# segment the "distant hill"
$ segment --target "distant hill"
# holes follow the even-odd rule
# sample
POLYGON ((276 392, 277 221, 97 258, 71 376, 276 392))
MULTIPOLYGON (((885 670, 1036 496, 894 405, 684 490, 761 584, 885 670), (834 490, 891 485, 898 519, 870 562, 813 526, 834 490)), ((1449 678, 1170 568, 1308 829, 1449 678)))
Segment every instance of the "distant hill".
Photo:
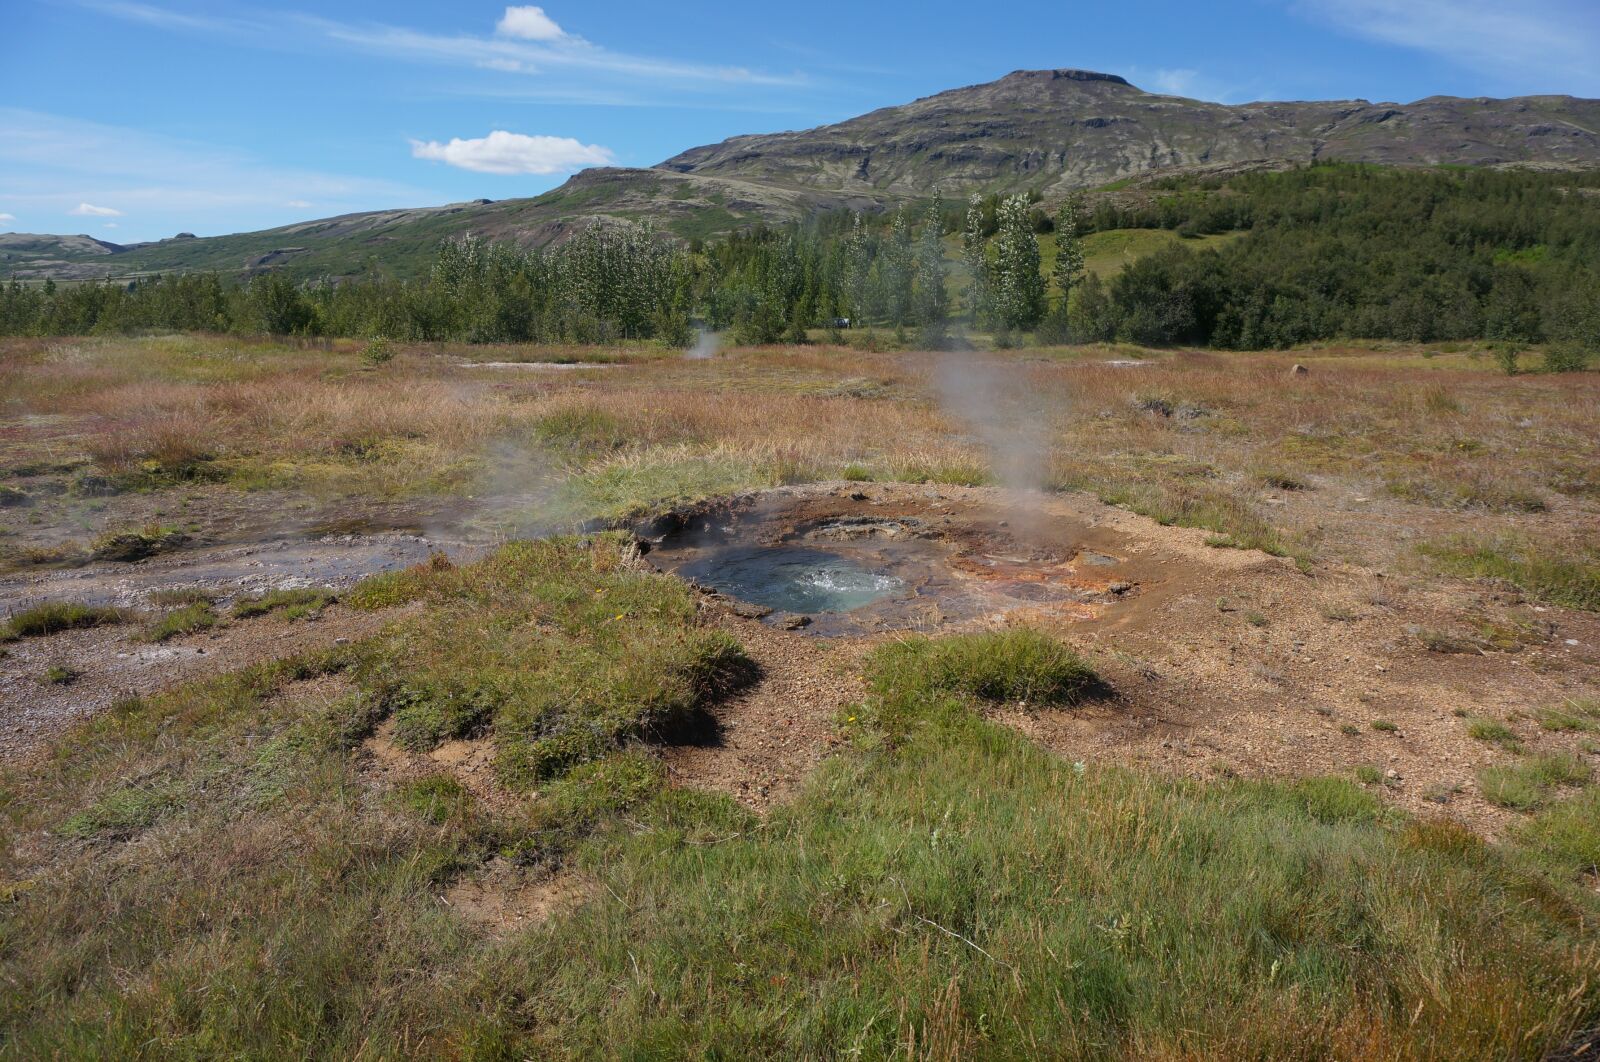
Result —
POLYGON ((906 196, 958 195, 978 189, 1034 188, 1050 195, 1162 170, 1259 161, 1311 162, 1322 158, 1393 165, 1538 165, 1571 167, 1600 165, 1600 101, 1550 95, 1501 100, 1433 97, 1406 105, 1360 101, 1255 103, 1231 106, 1144 92, 1118 76, 1076 70, 1018 71, 991 83, 961 88, 811 130, 739 137, 684 152, 660 165, 677 172, 835 191, 906 196))
POLYGON ((470 233, 532 246, 560 240, 579 227, 601 222, 650 220, 682 238, 712 237, 761 221, 782 222, 825 209, 869 209, 904 201, 1027 188, 1054 199, 1072 188, 1091 188, 1179 172, 1277 167, 1326 159, 1406 166, 1460 165, 1574 168, 1600 166, 1600 100, 1545 96, 1505 99, 1434 97, 1406 104, 1361 101, 1255 103, 1231 106, 1145 92, 1114 75, 1075 70, 1018 71, 991 83, 961 88, 812 130, 743 136, 686 151, 650 169, 592 168, 543 196, 351 214, 257 232, 121 246, 83 236, 0 234, 0 276, 77 279, 173 271, 286 269, 302 275, 344 276, 360 273, 373 258, 401 277, 421 273, 441 239, 470 233))

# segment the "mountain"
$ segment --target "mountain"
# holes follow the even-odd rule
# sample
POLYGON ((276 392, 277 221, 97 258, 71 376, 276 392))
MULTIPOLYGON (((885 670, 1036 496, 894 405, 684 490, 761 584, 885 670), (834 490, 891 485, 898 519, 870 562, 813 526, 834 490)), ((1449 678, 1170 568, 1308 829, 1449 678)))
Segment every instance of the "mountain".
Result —
POLYGON ((1505 99, 1433 97, 1408 104, 1356 101, 1254 103, 1232 106, 1144 92, 1119 76, 1076 70, 1018 71, 994 82, 958 89, 806 131, 744 136, 687 151, 660 164, 676 172, 830 191, 924 197, 1029 187, 1050 195, 1162 170, 1274 160, 1304 163, 1324 159, 1397 165, 1524 165, 1585 166, 1600 164, 1600 101, 1552 96, 1505 99))
POLYGON ((0 275, 81 279, 170 271, 287 269, 302 275, 343 276, 361 272, 374 257, 397 276, 422 273, 440 240, 468 233, 534 246, 556 241, 596 221, 649 220, 686 239, 719 235, 760 221, 781 222, 826 209, 870 209, 901 201, 1027 188, 1053 200, 1070 188, 1093 188, 1180 172, 1280 166, 1329 159, 1390 165, 1532 166, 1570 168, 1600 166, 1600 101, 1550 95, 1509 99, 1433 97, 1407 104, 1355 101, 1218 104, 1146 92, 1115 75, 1075 70, 1018 71, 991 83, 961 88, 812 130, 741 136, 684 152, 650 169, 586 169, 559 188, 538 197, 357 213, 256 232, 121 246, 83 236, 0 235, 0 275))

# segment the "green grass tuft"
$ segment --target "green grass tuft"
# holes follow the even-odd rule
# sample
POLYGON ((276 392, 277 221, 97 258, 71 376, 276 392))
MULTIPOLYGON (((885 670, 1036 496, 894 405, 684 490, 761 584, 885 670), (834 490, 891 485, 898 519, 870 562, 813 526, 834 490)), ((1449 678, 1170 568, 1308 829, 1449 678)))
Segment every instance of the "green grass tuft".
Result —
POLYGON ((279 590, 244 598, 235 603, 232 610, 233 617, 240 619, 253 618, 281 611, 286 619, 296 619, 313 616, 337 600, 336 595, 330 590, 319 588, 299 588, 279 590))
POLYGON ((1419 550, 1440 571, 1461 577, 1504 580, 1541 602, 1592 611, 1600 610, 1600 555, 1593 552, 1551 553, 1526 544, 1509 541, 1486 542, 1459 540, 1420 546, 1419 550))
POLYGON ((45 636, 63 631, 90 628, 121 623, 128 619, 128 614, 123 610, 107 606, 96 606, 73 602, 51 602, 29 608, 11 615, 4 630, 5 639, 13 640, 18 638, 45 636))
POLYGON ((1520 739, 1511 728, 1500 722, 1485 718, 1469 718, 1467 725, 1467 734, 1474 739, 1511 748, 1520 746, 1520 739))
POLYGON ((1576 756, 1561 754, 1545 754, 1511 764, 1486 767, 1478 772, 1478 786, 1484 798, 1495 805, 1523 811, 1533 810, 1546 804, 1554 791, 1560 786, 1581 786, 1588 783, 1591 773, 1589 766, 1576 756))
POLYGON ((747 676, 750 664, 731 637, 699 626, 693 593, 680 582, 638 567, 628 538, 609 536, 513 543, 476 564, 432 572, 420 587, 429 607, 426 615, 406 622, 388 649, 364 671, 366 684, 394 711, 397 741, 406 748, 425 750, 443 741, 492 728, 499 771, 513 785, 528 786, 559 776, 578 764, 603 757, 631 738, 670 736, 700 725, 705 704, 747 676))
POLYGON ((173 637, 190 634, 214 627, 220 619, 209 603, 199 602, 171 610, 148 627, 143 636, 147 641, 161 642, 173 637))

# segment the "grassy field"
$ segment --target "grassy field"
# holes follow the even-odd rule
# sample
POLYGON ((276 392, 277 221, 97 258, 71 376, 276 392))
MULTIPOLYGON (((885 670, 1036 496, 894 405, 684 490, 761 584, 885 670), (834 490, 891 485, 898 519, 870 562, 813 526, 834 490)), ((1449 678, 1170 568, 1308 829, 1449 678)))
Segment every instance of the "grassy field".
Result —
MULTIPOLYGON (((93 687, 118 652, 233 653, 224 665, 143 686, 0 767, 0 1057, 911 1057, 1543 1059, 1585 1043, 1600 1020, 1600 810, 1592 780, 1600 749, 1599 373, 1507 377, 1475 349, 1331 347, 1252 356, 1100 347, 1003 352, 975 376, 858 334, 854 345, 732 350, 696 361, 637 346, 599 352, 418 347, 371 367, 355 343, 304 344, 187 336, 9 341, 0 346, 0 546, 10 579, 63 578, 115 562, 93 557, 132 544, 166 564, 296 521, 446 518, 493 547, 479 561, 437 560, 332 591, 298 588, 221 597, 176 585, 145 610, 70 603, 10 610, 0 666, 6 724, 24 726, 35 699, 93 687), (575 531, 730 492, 817 481, 944 499, 1002 481, 1034 487, 1141 535, 1179 590, 1101 626, 1014 621, 834 648, 817 676, 848 671, 865 692, 826 720, 817 770, 770 809, 684 771, 674 750, 704 742, 775 679, 774 638, 800 638, 733 618, 642 562, 629 535, 575 531), (578 368, 474 368, 461 363, 574 361, 578 368), (986 418, 958 392, 980 387, 986 418)), ((796 741, 784 719, 756 740, 796 741)))

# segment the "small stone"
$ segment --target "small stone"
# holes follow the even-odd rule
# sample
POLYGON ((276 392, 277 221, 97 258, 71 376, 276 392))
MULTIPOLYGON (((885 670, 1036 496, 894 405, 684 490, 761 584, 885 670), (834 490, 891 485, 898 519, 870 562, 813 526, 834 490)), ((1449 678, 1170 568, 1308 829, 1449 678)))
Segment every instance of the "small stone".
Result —
POLYGON ((1291 370, 1291 375, 1297 377, 1309 375, 1309 369, 1302 364, 1296 363, 1291 370))
POLYGON ((809 615, 797 614, 790 614, 783 617, 780 621, 780 626, 786 630, 797 630, 810 626, 813 621, 809 615))

